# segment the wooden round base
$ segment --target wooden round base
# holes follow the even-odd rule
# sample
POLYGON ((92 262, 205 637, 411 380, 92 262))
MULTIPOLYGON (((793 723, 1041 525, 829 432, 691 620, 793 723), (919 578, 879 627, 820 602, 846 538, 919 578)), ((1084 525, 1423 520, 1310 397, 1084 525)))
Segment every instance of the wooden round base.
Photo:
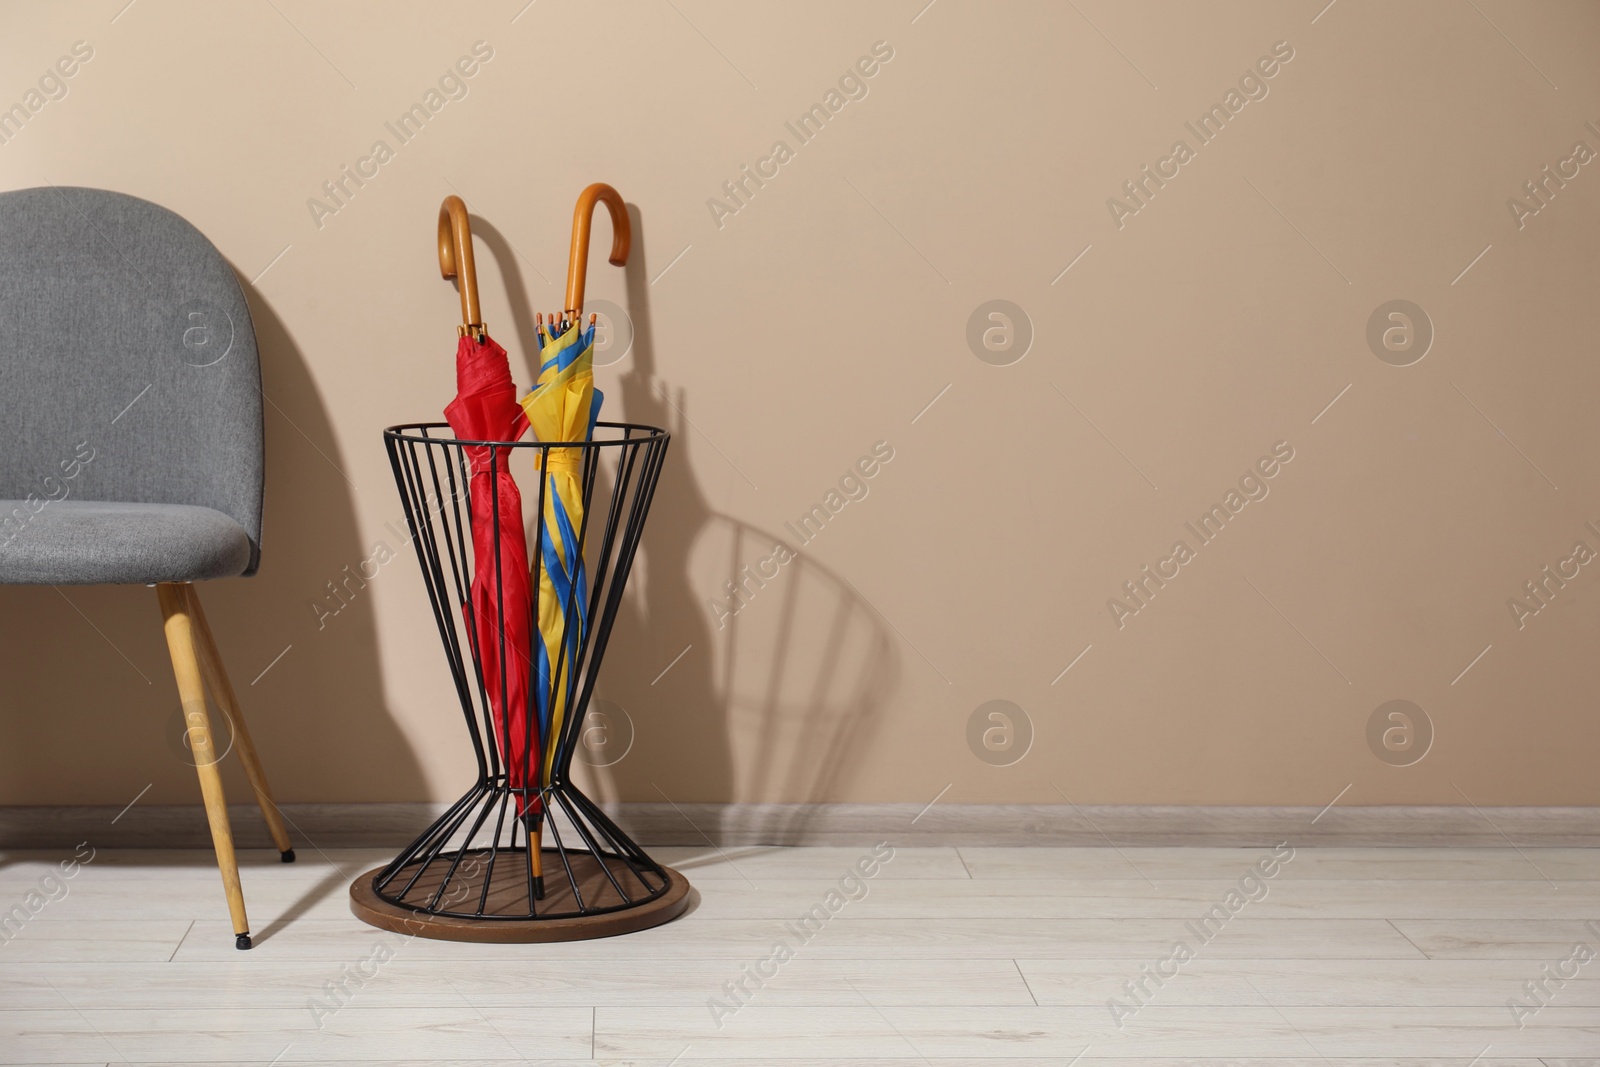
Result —
MULTIPOLYGON (((656 899, 601 914, 532 919, 462 918, 434 915, 390 903, 378 896, 373 887, 374 878, 384 870, 381 866, 359 876, 350 886, 351 910, 356 917, 370 925, 401 934, 450 941, 486 943, 537 943, 592 939, 628 933, 663 924, 681 915, 690 906, 689 883, 678 871, 663 867, 669 879, 667 890, 656 899)), ((569 854, 579 886, 585 893, 598 892, 605 883, 605 874, 594 859, 569 854)), ((570 889, 558 864, 547 883, 552 891, 564 886, 564 895, 570 898, 570 889)), ((551 910, 571 910, 557 906, 551 910)))

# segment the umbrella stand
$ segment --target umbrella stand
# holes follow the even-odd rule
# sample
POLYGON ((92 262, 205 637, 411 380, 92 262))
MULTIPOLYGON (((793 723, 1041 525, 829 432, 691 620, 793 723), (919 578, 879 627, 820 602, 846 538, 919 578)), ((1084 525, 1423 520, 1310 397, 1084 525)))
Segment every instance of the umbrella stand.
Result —
MULTIPOLYGON (((600 421, 591 441, 570 443, 469 441, 457 439, 446 423, 410 424, 385 430, 385 441, 456 693, 476 756, 477 779, 464 795, 388 864, 360 876, 351 887, 352 911, 362 921, 392 931, 446 940, 485 942, 535 942, 585 939, 629 932, 669 921, 688 907, 688 883, 681 874, 656 862, 570 780, 571 764, 665 457, 669 435, 657 427, 600 421), (513 776, 495 734, 504 725, 490 704, 495 680, 484 677, 481 641, 461 609, 471 595, 475 556, 471 516, 472 461, 489 444, 490 463, 535 461, 545 470, 553 448, 575 457, 585 512, 573 548, 587 563, 583 629, 569 662, 565 651, 546 676, 532 672, 532 686, 552 687, 572 678, 572 694, 560 725, 536 747, 552 760, 548 778, 513 776)), ((508 647, 508 626, 499 626, 499 664, 534 655, 535 634, 526 649, 508 647)), ((539 589, 546 556, 532 553, 533 589, 539 589)), ((527 715, 526 730, 538 729, 538 715, 527 715)), ((524 759, 536 746, 526 743, 520 749, 524 759)))

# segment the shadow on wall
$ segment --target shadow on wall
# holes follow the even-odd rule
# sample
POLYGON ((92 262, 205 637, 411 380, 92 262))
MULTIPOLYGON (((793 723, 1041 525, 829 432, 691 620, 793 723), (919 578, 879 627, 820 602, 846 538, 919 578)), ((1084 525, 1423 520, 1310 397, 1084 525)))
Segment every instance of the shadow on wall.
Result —
MULTIPOLYGON (((531 355, 539 350, 533 308, 526 298, 527 289, 522 272, 520 258, 507 238, 492 223, 473 212, 469 217, 472 232, 491 252, 505 283, 516 336, 516 345, 507 346, 512 360, 514 378, 531 382, 538 374, 531 355)), ((459 294, 460 282, 459 277, 450 283, 459 294)))
POLYGON ((827 801, 853 766, 852 754, 873 728, 873 715, 899 675, 898 649, 877 615, 841 577, 804 555, 795 555, 767 580, 748 581, 743 569, 771 556, 781 538, 713 510, 688 465, 686 451, 692 428, 683 391, 674 397, 657 377, 649 287, 649 256, 639 209, 630 204, 635 246, 625 276, 634 337, 630 366, 605 417, 666 427, 674 435, 626 598, 617 619, 596 697, 623 709, 635 732, 631 749, 613 764, 580 748, 583 777, 596 782, 599 799, 671 803, 728 801, 805 803, 827 801), (708 601, 715 595, 727 602, 727 582, 744 582, 745 606, 714 624, 708 601))
MULTIPOLYGON (((266 490, 260 573, 249 579, 200 583, 200 593, 278 801, 424 800, 424 783, 414 753, 383 703, 376 630, 360 574, 374 547, 361 545, 352 500, 354 489, 342 470, 328 415, 304 360, 280 319, 261 295, 242 280, 256 331, 265 394, 266 490), (368 764, 352 774, 352 761, 368 764)), ((200 803, 195 774, 183 743, 184 728, 153 589, 125 586, 67 587, 0 587, 6 638, 0 645, 0 723, 8 740, 0 748, 0 803, 125 805, 149 785, 140 805, 200 803)), ((249 804, 252 796, 236 758, 227 758, 223 770, 230 804, 249 804)), ((265 835, 263 827, 240 825, 234 831, 248 842, 265 835)), ((410 551, 387 531, 382 537, 399 556, 410 551)), ((118 829, 138 825, 136 806, 118 829)), ((387 483, 369 490, 393 495, 387 483)), ((382 448, 375 430, 371 447, 382 448)))
MULTIPOLYGON (((688 402, 656 379, 646 241, 637 208, 631 207, 635 239, 625 281, 635 330, 630 366, 604 417, 664 426, 675 434, 640 551, 614 631, 597 695, 626 710, 638 734, 625 758, 611 765, 579 767, 600 799, 654 802, 827 801, 873 727, 873 714, 899 674, 898 650, 880 619, 842 578, 805 555, 796 555, 747 597, 738 614, 714 624, 708 602, 785 540, 713 510, 687 464, 688 402)), ((386 708, 368 583, 375 546, 361 544, 348 480, 318 387, 282 321, 260 294, 245 285, 256 332, 266 396, 267 480, 261 570, 251 579, 203 583, 202 596, 276 794, 282 803, 428 800, 416 754, 386 708)), ((198 794, 155 598, 148 588, 110 587, 0 587, 0 616, 9 620, 0 650, 0 720, 9 742, 0 746, 0 803, 141 805, 198 803, 198 794)), ((532 313, 514 250, 492 223, 472 219, 507 281, 519 349, 536 352, 532 313)), ((392 581, 414 581, 414 555, 388 481, 365 488, 391 504, 396 521, 379 535, 399 566, 382 568, 392 581)), ((248 804, 251 794, 234 758, 223 770, 231 803, 248 804)), ((137 805, 118 829, 138 827, 137 805)), ((240 825, 235 832, 252 842, 257 827, 240 825)))

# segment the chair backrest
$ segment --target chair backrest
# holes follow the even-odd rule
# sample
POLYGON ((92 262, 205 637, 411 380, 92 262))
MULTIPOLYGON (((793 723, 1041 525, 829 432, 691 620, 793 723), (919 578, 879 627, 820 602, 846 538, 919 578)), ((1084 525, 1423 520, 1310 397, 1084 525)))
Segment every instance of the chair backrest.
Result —
POLYGON ((252 544, 251 574, 258 564, 264 468, 260 379, 254 330, 243 293, 227 261, 197 229, 166 208, 128 195, 101 190, 53 186, 0 193, 0 499, 64 499, 202 505, 231 516, 246 529, 252 544))

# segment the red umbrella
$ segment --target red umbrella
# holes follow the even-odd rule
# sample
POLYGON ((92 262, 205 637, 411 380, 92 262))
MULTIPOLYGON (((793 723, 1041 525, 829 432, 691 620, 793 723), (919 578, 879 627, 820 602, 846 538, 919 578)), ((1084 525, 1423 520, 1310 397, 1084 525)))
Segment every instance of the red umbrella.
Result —
MULTIPOLYGON (((530 574, 520 492, 507 465, 512 449, 468 445, 470 520, 473 542, 471 598, 462 607, 482 683, 487 694, 511 791, 538 784, 541 762, 538 731, 530 728, 531 607, 530 574)), ((458 394, 443 413, 459 440, 514 441, 525 433, 529 423, 517 399, 506 351, 488 336, 481 320, 467 208, 458 196, 444 200, 439 217, 440 270, 446 279, 458 275, 464 317, 456 357, 458 394)), ((518 792, 518 814, 536 820, 542 809, 538 795, 518 792)))

